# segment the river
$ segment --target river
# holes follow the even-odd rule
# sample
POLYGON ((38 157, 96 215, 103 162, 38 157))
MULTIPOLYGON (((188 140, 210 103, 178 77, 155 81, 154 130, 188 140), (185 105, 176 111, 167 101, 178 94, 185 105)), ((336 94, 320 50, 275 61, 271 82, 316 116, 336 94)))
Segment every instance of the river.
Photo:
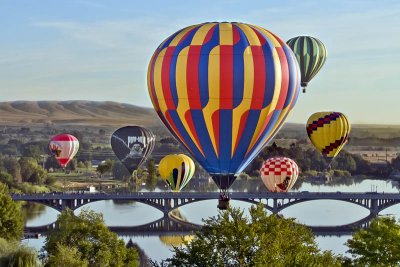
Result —
MULTIPOLYGON (((369 214, 368 210, 357 205, 341 201, 329 200, 316 200, 293 205, 282 211, 282 216, 295 218, 298 222, 313 226, 341 225, 351 223, 365 217, 369 214)), ((122 203, 117 203, 113 201, 101 201, 91 203, 74 211, 78 213, 83 208, 88 208, 98 212, 102 212, 107 226, 131 226, 144 224, 158 219, 163 216, 162 212, 144 204, 134 202, 122 203)), ((292 191, 326 192, 369 192, 373 191, 398 193, 399 182, 369 179, 361 180, 350 178, 343 178, 335 185, 318 182, 298 182, 292 191)), ((172 255, 171 244, 177 244, 181 237, 136 236, 123 237, 127 242, 130 238, 140 246, 151 259, 159 261, 172 255)), ((217 200, 208 200, 189 204, 178 209, 181 216, 193 223, 202 224, 202 219, 218 215, 217 200)), ((43 206, 30 212, 25 225, 32 226, 48 225, 56 220, 58 212, 51 208, 43 206)), ((321 249, 326 250, 331 250, 335 253, 345 254, 347 249, 345 242, 350 236, 317 237, 316 239, 321 249)), ((246 180, 236 180, 232 188, 233 191, 241 191, 256 192, 265 190, 261 180, 255 179, 246 180)), ((188 190, 195 191, 218 190, 212 183, 197 182, 194 180, 188 190)), ((43 246, 44 238, 23 240, 24 243, 39 250, 43 246)), ((390 214, 400 219, 400 212, 397 205, 384 210, 381 214, 390 214)), ((231 205, 243 209, 249 208, 252 204, 243 202, 231 200, 231 205)), ((166 189, 160 183, 153 191, 162 191, 166 189)), ((142 191, 148 191, 144 187, 142 191)))

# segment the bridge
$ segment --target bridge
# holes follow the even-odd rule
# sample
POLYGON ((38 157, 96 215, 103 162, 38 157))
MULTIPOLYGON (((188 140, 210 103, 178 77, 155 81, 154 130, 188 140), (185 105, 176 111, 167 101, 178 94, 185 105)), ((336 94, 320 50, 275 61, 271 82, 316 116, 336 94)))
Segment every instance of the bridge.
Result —
MULTIPOLYGON (((144 225, 124 227, 110 227, 110 229, 121 234, 127 233, 158 234, 165 232, 172 233, 177 232, 181 233, 186 232, 190 232, 200 228, 202 226, 183 221, 173 216, 171 212, 180 207, 196 202, 219 198, 219 192, 136 192, 134 193, 55 193, 33 194, 13 194, 12 197, 15 201, 26 201, 39 203, 61 211, 67 208, 74 210, 85 205, 96 201, 109 200, 128 200, 143 203, 153 207, 163 212, 164 216, 157 220, 144 225)), ((337 226, 314 226, 310 227, 316 234, 323 235, 335 235, 350 234, 356 229, 367 226, 370 220, 379 214, 380 212, 389 207, 400 203, 400 194, 396 193, 379 193, 375 192, 357 193, 333 192, 296 192, 280 193, 262 192, 256 193, 238 192, 230 193, 231 199, 255 204, 262 203, 266 209, 275 214, 279 213, 289 207, 304 202, 316 200, 334 200, 352 203, 365 208, 369 210, 369 215, 355 222, 349 224, 337 226)), ((26 228, 26 230, 33 232, 44 232, 55 226, 51 224, 47 226, 26 228)))

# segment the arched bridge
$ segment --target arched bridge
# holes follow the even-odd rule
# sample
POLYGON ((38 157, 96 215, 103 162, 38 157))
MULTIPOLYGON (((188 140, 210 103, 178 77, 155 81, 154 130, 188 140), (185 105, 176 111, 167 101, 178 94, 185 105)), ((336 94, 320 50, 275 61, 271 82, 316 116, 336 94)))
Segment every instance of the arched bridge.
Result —
MULTIPOLYGON (((151 206, 163 212, 164 216, 156 221, 143 225, 138 226, 116 227, 110 227, 111 230, 121 234, 135 233, 150 234, 155 234, 177 232, 192 232, 201 226, 179 220, 179 218, 175 218, 171 212, 175 209, 188 204, 200 201, 215 199, 219 198, 219 192, 181 192, 177 193, 173 192, 139 192, 137 193, 57 193, 33 194, 15 194, 11 197, 16 201, 23 201, 36 202, 53 208, 59 211, 69 208, 73 210, 92 202, 104 200, 128 200, 140 202, 151 206)), ((356 204, 369 210, 371 214, 360 220, 349 224, 338 226, 314 226, 310 227, 317 235, 337 235, 350 234, 356 229, 362 227, 366 227, 371 219, 377 215, 383 210, 389 207, 400 203, 400 194, 394 193, 378 193, 374 192, 358 193, 330 192, 299 192, 277 193, 264 192, 258 193, 234 192, 230 194, 231 199, 255 204, 262 203, 267 209, 276 214, 288 207, 303 202, 317 200, 334 200, 343 201, 356 204)), ((33 227, 26 227, 27 234, 32 233, 44 233, 49 229, 54 227, 54 223, 47 226, 33 227)))
MULTIPOLYGON (((67 208, 74 210, 89 203, 104 200, 128 200, 140 202, 151 206, 161 211, 165 214, 169 214, 173 210, 179 207, 195 202, 219 198, 219 192, 136 192, 134 193, 54 193, 32 194, 13 194, 12 197, 15 201, 20 201, 37 202, 55 209, 61 211, 67 208)), ((303 202, 315 200, 337 200, 352 203, 368 209, 371 215, 376 215, 381 211, 389 207, 400 203, 400 194, 396 193, 384 193, 370 192, 362 193, 328 192, 296 192, 280 193, 262 192, 258 193, 234 192, 230 194, 231 199, 256 204, 263 203, 266 209, 274 213, 278 213, 290 206, 303 202)))

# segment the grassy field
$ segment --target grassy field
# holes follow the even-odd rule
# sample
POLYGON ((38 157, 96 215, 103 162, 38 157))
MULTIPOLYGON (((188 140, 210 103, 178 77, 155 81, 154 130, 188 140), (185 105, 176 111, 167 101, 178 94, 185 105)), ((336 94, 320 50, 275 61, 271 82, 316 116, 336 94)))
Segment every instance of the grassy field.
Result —
POLYGON ((115 179, 109 175, 105 175, 101 178, 95 171, 95 169, 88 170, 84 169, 79 169, 76 171, 71 171, 70 173, 60 172, 53 172, 49 173, 49 175, 56 178, 55 187, 65 190, 72 189, 78 189, 82 190, 87 188, 90 186, 95 186, 97 190, 97 188, 102 187, 121 187, 126 186, 126 183, 115 179))

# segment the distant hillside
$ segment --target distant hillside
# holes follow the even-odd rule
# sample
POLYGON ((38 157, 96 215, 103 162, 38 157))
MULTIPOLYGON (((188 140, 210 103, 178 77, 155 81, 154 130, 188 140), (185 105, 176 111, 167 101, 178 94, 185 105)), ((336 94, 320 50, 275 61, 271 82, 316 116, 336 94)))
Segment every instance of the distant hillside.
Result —
MULTIPOLYGON (((15 126, 20 127, 36 125, 39 126, 46 124, 92 126, 142 125, 142 126, 160 129, 166 132, 166 128, 160 121, 153 108, 146 108, 133 105, 114 102, 76 101, 16 101, 12 102, 0 102, 0 125, 15 126)), ((400 125, 373 125, 353 124, 350 139, 355 138, 381 138, 388 139, 400 137, 400 125)), ((289 139, 307 139, 307 135, 305 129, 305 124, 290 123, 286 123, 276 137, 278 139, 282 138, 289 139)))
POLYGON ((13 125, 36 124, 63 124, 101 126, 104 125, 141 125, 149 127, 153 127, 161 125, 160 121, 153 108, 145 108, 132 105, 114 102, 77 101, 17 101, 13 102, 0 102, 0 125, 13 125))

